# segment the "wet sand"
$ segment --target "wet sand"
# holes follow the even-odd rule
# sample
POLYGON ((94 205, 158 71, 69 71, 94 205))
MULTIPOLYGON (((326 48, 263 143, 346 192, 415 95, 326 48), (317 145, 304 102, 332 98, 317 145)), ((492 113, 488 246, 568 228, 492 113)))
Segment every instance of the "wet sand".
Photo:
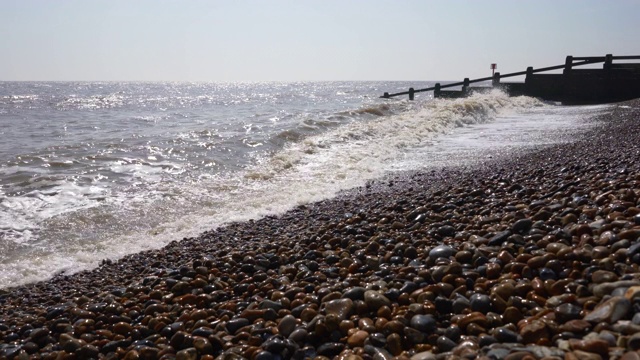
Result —
POLYGON ((431 358, 584 359, 640 358, 640 271, 640 100, 617 104, 610 113, 599 117, 594 127, 573 141, 487 161, 472 168, 453 168, 398 175, 343 194, 337 198, 297 208, 281 216, 231 225, 171 244, 162 249, 131 255, 117 261, 106 261, 97 269, 72 275, 61 274, 45 282, 5 290, 0 297, 0 358, 86 359, 91 358, 161 359, 278 359, 331 358, 352 359, 431 358))

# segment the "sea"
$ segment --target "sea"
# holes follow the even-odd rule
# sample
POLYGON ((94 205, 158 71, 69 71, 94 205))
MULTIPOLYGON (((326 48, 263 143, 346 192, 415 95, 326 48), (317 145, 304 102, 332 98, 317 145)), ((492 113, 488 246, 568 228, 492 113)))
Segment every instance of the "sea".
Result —
POLYGON ((97 267, 103 259, 116 259, 135 252, 160 248, 171 241, 191 237, 228 223, 280 214, 297 206, 337 196, 340 192, 361 186, 394 173, 476 164, 495 156, 505 156, 523 149, 568 141, 589 127, 588 118, 608 110, 607 106, 567 107, 528 97, 510 97, 497 90, 463 99, 434 99, 431 92, 418 93, 414 102, 406 98, 380 99, 382 93, 434 86, 434 82, 282 82, 226 83, 146 82, 0 82, 0 289, 48 279, 58 273, 72 273, 97 267))

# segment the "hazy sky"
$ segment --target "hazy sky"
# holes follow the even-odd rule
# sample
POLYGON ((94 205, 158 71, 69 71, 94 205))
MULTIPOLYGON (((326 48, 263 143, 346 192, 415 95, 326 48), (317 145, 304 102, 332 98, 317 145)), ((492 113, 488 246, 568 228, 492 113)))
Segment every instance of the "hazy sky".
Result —
POLYGON ((528 66, 549 66, 563 63, 566 55, 640 55, 640 0, 547 0, 543 1, 455 0, 384 0, 271 0, 187 1, 138 0, 134 1, 0 0, 0 80, 185 80, 190 81, 343 80, 456 80, 490 75, 489 64, 495 62, 502 73, 524 70, 528 66))

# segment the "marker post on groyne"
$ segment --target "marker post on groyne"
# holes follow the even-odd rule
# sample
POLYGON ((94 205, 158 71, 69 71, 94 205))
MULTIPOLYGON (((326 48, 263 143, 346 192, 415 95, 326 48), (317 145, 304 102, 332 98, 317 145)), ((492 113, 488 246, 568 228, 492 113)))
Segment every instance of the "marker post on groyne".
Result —
POLYGON ((558 101, 569 104, 590 103, 600 103, 624 100, 640 97, 640 62, 629 62, 613 63, 614 60, 640 60, 640 56, 615 56, 609 53, 605 56, 579 57, 567 56, 564 64, 536 69, 529 67, 524 71, 505 74, 496 71, 492 76, 470 80, 466 78, 461 82, 457 82, 446 84, 437 83, 432 87, 417 89, 411 88, 405 92, 391 93, 385 92, 381 98, 389 98, 408 94, 410 100, 414 100, 416 93, 429 91, 433 91, 435 98, 454 98, 463 97, 476 92, 488 91, 494 88, 500 88, 512 96, 523 95, 538 97, 552 101, 558 101), (500 81, 504 78, 514 77, 525 75, 525 83, 504 83, 500 81), (604 66, 600 69, 573 69, 580 66, 597 64, 602 62, 604 66), (477 87, 469 87, 473 83, 485 82, 491 80, 491 86, 477 87), (562 74, 538 74, 554 70, 563 70, 562 74), (461 90, 443 90, 443 89, 461 86, 461 90))

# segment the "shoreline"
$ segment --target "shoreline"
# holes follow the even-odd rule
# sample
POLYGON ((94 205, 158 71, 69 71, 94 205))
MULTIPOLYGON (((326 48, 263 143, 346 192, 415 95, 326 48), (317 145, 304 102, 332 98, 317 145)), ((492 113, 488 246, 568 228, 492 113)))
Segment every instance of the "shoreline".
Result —
POLYGON ((640 100, 618 104, 574 142, 557 144, 464 168, 450 168, 397 175, 318 203, 298 207, 282 215, 233 224, 155 250, 129 255, 118 261, 106 261, 96 269, 69 275, 58 275, 48 281, 6 289, 0 300, 0 359, 36 354, 46 358, 197 358, 301 358, 319 356, 355 359, 405 357, 424 359, 450 356, 469 357, 473 354, 497 357, 515 356, 541 358, 617 357, 640 349, 640 318, 633 315, 640 303, 640 208, 640 173, 637 161, 640 151, 640 100))

